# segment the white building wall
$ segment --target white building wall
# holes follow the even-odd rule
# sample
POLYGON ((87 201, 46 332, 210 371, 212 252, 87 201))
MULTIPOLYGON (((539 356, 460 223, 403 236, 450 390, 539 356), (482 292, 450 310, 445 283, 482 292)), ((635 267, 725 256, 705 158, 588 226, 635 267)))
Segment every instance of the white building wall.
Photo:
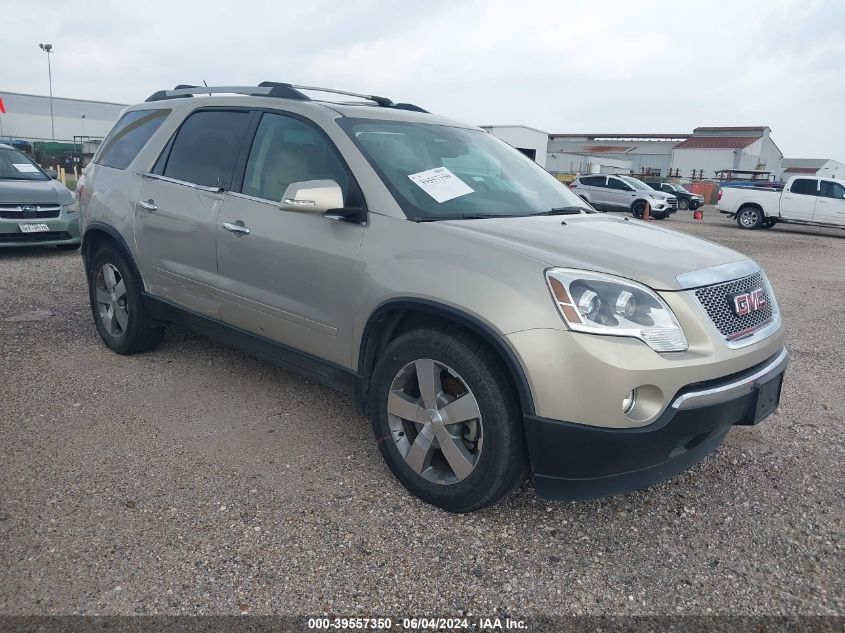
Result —
POLYGON ((817 176, 841 179, 845 179, 845 164, 834 160, 829 160, 818 170, 817 176))
POLYGON ((548 148, 548 133, 525 126, 481 126, 486 130, 510 145, 516 148, 533 150, 536 154, 534 159, 541 167, 546 167, 546 160, 548 148))
POLYGON ((704 170, 705 178, 713 178, 716 171, 735 168, 746 168, 744 167, 735 167, 735 162, 741 154, 742 150, 724 149, 711 149, 692 148, 688 149, 674 149, 672 157, 672 170, 678 169, 680 178, 691 178, 693 170, 704 170))
MULTIPOLYGON (((122 112, 127 106, 120 104, 59 98, 53 98, 53 119, 55 126, 55 140, 60 141, 73 141, 74 136, 102 137, 106 135, 122 112)), ((12 139, 37 140, 52 140, 50 105, 49 97, 4 92, 0 91, 0 97, 3 101, 7 113, 0 113, 0 138, 7 140, 12 139)))
POLYGON ((552 173, 580 174, 595 173, 619 173, 628 174, 631 170, 631 162, 613 158, 601 154, 591 155, 572 154, 556 152, 549 152, 546 159, 546 169, 552 173))

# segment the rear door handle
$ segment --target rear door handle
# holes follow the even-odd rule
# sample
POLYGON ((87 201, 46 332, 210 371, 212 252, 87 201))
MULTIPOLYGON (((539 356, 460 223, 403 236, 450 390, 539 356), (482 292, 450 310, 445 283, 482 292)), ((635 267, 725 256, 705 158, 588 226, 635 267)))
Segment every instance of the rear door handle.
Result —
POLYGON ((146 201, 139 201, 139 205, 144 209, 148 211, 153 212, 158 209, 157 205, 154 203, 153 199, 149 199, 146 201))
POLYGON ((222 226, 226 230, 235 233, 239 235, 250 235, 250 229, 246 227, 242 221, 238 221, 234 223, 230 222, 224 222, 222 226))

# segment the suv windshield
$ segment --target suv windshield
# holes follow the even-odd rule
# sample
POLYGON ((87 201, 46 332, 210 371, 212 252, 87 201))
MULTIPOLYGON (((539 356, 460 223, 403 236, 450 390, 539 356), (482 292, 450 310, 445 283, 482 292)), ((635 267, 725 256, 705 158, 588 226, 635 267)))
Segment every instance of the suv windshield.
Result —
POLYGON ((627 176, 618 176, 618 177, 637 190, 654 191, 654 189, 643 182, 637 179, 627 176))
POLYGON ((342 118, 338 122, 350 136, 391 191, 408 217, 415 220, 435 220, 468 218, 521 216, 541 214, 577 207, 587 211, 592 210, 564 185, 523 154, 485 131, 438 125, 383 120, 342 118))
POLYGON ((0 148, 0 180, 49 180, 49 178, 29 157, 22 152, 18 150, 10 148, 0 148))

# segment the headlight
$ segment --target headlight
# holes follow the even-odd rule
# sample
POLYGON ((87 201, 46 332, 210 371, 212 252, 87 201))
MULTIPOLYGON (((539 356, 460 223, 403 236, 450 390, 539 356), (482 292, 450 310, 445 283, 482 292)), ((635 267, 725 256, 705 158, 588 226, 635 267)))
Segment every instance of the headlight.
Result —
POLYGON ((660 196, 653 194, 647 194, 648 197, 652 199, 658 200, 662 200, 663 199, 662 196, 660 196))
POLYGON ((546 279, 559 312, 570 329, 580 332, 638 338, 658 352, 685 351, 688 347, 686 338, 674 314, 668 306, 655 292, 640 284, 616 276, 573 269, 554 268, 546 271, 546 279))
POLYGON ((79 203, 75 200, 71 203, 66 205, 62 205, 62 210, 66 213, 79 213, 79 203))

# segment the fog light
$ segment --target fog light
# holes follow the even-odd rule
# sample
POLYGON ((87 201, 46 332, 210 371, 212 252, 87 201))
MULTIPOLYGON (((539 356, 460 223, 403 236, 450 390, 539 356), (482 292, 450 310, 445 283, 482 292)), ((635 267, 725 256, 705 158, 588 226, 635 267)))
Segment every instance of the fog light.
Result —
POLYGON ((622 401, 623 414, 629 414, 634 407, 636 403, 637 397, 637 389, 633 389, 622 401))

